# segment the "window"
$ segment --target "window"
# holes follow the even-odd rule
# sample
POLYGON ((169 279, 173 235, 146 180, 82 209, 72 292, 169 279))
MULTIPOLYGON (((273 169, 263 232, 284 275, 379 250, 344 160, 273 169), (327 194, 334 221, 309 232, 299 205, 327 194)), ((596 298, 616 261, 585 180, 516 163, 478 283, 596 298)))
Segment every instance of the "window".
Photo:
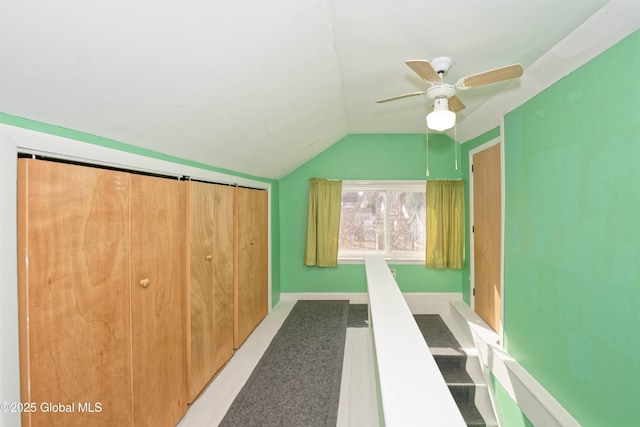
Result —
POLYGON ((366 254, 382 254, 387 258, 395 261, 424 262, 425 257, 426 227, 426 204, 425 181, 379 181, 365 182, 343 181, 338 256, 340 262, 361 261, 366 254))

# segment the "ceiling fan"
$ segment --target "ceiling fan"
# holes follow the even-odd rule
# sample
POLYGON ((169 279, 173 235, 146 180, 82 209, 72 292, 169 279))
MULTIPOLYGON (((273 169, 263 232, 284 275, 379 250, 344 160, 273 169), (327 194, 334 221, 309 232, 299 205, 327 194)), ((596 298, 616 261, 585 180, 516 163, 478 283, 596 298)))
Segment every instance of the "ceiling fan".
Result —
POLYGON ((431 85, 427 90, 414 92, 379 100, 375 103, 381 103, 414 96, 426 94, 428 98, 433 100, 433 109, 427 116, 427 125, 430 129, 441 131, 454 127, 456 117, 455 113, 464 109, 465 105, 456 94, 456 90, 464 90, 519 77, 524 73, 521 64, 514 64, 460 78, 454 85, 444 82, 443 78, 450 68, 453 61, 448 57, 439 57, 429 61, 420 59, 404 61, 407 65, 423 79, 431 85))

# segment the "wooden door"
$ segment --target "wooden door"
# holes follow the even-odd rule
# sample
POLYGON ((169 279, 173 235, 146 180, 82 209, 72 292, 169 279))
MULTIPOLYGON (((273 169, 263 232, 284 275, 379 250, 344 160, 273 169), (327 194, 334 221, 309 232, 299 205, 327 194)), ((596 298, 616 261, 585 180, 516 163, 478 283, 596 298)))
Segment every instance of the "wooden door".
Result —
POLYGON ((233 354, 233 246, 234 242, 233 225, 233 187, 195 182, 187 182, 188 234, 189 266, 187 270, 188 298, 189 308, 187 312, 188 356, 188 399, 191 403, 216 373, 233 354))
POLYGON ((268 195, 267 191, 242 188, 237 188, 235 212, 236 219, 237 261, 235 268, 234 317, 234 346, 238 348, 266 315, 268 311, 268 195))
POLYGON ((132 357, 134 408, 133 420, 136 426, 174 426, 186 411, 187 392, 186 383, 185 298, 185 277, 186 229, 184 186, 177 180, 132 174, 130 179, 131 233, 131 285, 132 357))
POLYGON ((500 279, 501 237, 501 177, 500 144, 497 144, 473 155, 473 184, 474 246, 473 250, 474 262, 474 308, 477 314, 485 320, 495 331, 500 332, 501 312, 500 279))
POLYGON ((112 171, 32 159, 18 159, 19 312, 21 371, 21 398, 23 403, 36 403, 35 412, 23 412, 22 425, 27 426, 126 426, 132 423, 129 263, 129 197, 128 174, 112 171))

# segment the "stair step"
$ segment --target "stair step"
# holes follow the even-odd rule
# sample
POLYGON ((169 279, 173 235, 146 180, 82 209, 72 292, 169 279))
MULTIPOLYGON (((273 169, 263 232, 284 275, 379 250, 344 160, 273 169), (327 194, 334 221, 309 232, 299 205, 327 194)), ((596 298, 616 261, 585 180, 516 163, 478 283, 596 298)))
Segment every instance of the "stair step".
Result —
POLYGON ((481 414, 475 405, 476 386, 466 369, 467 361, 467 355, 461 348, 446 325, 438 315, 414 315, 420 329, 459 409, 467 426, 480 427, 486 427, 486 423, 481 414))
POLYGON ((430 349, 441 372, 447 383, 473 383, 472 379, 466 370, 466 354, 458 349, 448 348, 439 348, 435 347, 430 349))
POLYGON ((486 427, 486 424, 480 413, 475 405, 468 405, 466 406, 459 406, 460 411, 467 426, 480 427, 486 427))
POLYGON ((458 405, 473 405, 475 398, 475 385, 463 384, 447 384, 450 391, 455 400, 458 405))
POLYGON ((437 355, 433 355, 436 362, 441 369, 453 369, 466 370, 466 358, 457 356, 437 355))
POLYGON ((467 372, 463 370, 457 369, 444 369, 440 367, 441 372, 447 384, 463 384, 474 385, 473 381, 467 372))
POLYGON ((447 384, 455 401, 462 414, 465 421, 468 426, 486 426, 485 422, 475 405, 475 395, 476 387, 472 384, 447 384))

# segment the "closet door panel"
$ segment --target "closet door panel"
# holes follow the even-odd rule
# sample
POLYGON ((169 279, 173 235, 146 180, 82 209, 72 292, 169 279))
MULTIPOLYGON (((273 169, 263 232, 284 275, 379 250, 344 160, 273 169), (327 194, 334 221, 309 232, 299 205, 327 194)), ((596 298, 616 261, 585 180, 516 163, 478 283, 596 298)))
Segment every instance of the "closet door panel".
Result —
POLYGON ((193 401, 222 365, 229 359, 233 352, 233 191, 232 187, 188 181, 189 237, 189 324, 189 402, 193 401))
POLYGON ((214 185, 213 190, 213 195, 215 211, 214 224, 213 270, 214 280, 214 316, 215 332, 214 337, 215 349, 214 365, 216 372, 227 362, 234 352, 233 343, 233 276, 234 254, 233 213, 233 187, 214 185))
POLYGON ((106 170, 38 160, 19 159, 18 194, 20 337, 22 401, 37 403, 37 411, 23 414, 23 425, 96 426, 130 425, 132 415, 129 292, 129 197, 128 174, 106 170), (51 412, 49 403, 63 406, 70 412, 51 412))
POLYGON ((185 413, 187 396, 186 383, 185 300, 185 207, 184 188, 179 181, 131 174, 131 295, 133 387, 134 393, 134 425, 174 426, 185 413))
POLYGON ((215 350, 212 336, 214 329, 213 300, 214 300, 212 258, 213 246, 213 204, 208 192, 208 185, 196 182, 187 182, 187 187, 189 236, 188 234, 189 254, 188 285, 189 289, 188 302, 188 363, 189 378, 188 391, 188 401, 192 402, 215 373, 212 361, 212 357, 215 350))
POLYGON ((236 212, 237 220, 237 275, 235 295, 235 306, 234 343, 237 349, 267 314, 268 310, 268 195, 267 191, 242 188, 238 188, 236 212))

